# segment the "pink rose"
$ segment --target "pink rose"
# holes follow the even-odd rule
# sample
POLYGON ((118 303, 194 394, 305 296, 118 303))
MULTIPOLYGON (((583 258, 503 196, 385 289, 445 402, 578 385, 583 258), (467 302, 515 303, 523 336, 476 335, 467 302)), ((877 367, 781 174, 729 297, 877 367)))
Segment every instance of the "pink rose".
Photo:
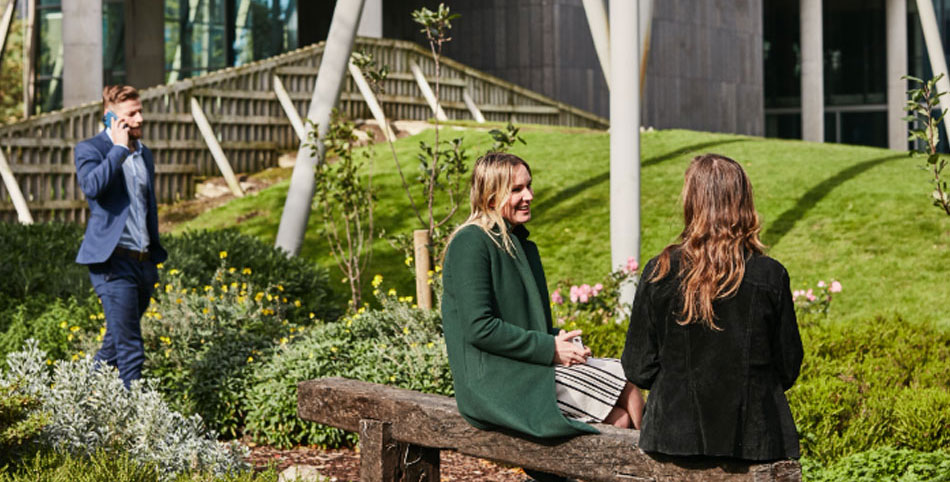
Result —
POLYGON ((561 304, 565 301, 559 292, 559 289, 556 289, 551 295, 551 299, 552 303, 557 304, 561 304))
POLYGON ((577 286, 572 285, 570 289, 570 291, 569 296, 572 303, 576 303, 578 301, 579 297, 579 290, 577 286))
POLYGON ((805 293, 801 290, 796 290, 792 292, 793 298, 794 299, 796 299, 803 295, 805 293))
POLYGON ((832 282, 829 288, 829 292, 833 293, 837 293, 842 291, 842 286, 840 282, 838 281, 832 281, 832 282))
POLYGON ((628 273, 633 273, 637 271, 639 266, 635 258, 631 256, 628 259, 625 267, 625 271, 628 273))
POLYGON ((826 284, 823 280, 820 280, 817 284, 817 285, 819 288, 823 288, 827 285, 826 284))
POLYGON ((603 289, 603 285, 601 283, 597 283, 593 288, 593 296, 597 296, 603 289))
POLYGON ((583 303, 588 302, 591 294, 591 288, 589 284, 584 284, 578 289, 579 300, 583 303))
POLYGON ((814 301, 817 299, 815 295, 813 294, 813 290, 809 288, 805 294, 805 295, 809 302, 814 301))

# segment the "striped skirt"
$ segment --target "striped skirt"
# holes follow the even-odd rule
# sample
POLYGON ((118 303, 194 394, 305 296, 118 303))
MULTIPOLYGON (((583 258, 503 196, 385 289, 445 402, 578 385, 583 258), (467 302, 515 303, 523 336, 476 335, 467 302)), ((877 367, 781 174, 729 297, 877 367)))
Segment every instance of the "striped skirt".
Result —
POLYGON ((611 358, 591 358, 586 363, 569 366, 555 365, 556 394, 558 406, 565 416, 587 423, 603 422, 617 402, 625 385, 626 381, 620 360, 611 358))

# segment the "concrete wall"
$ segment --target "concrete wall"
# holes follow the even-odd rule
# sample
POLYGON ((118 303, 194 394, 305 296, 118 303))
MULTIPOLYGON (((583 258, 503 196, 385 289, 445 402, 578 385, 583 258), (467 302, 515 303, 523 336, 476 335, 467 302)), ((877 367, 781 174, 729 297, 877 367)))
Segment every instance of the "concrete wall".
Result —
POLYGON ((656 0, 655 4, 651 49, 649 56, 642 116, 642 124, 662 128, 679 128, 758 135, 764 135, 764 103, 762 33, 763 21, 762 0, 656 0))

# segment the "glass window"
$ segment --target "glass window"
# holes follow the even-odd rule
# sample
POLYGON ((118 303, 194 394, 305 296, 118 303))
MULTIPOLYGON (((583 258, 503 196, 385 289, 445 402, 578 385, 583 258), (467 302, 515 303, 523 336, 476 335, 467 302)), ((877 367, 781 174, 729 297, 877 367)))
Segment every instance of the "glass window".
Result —
POLYGON ((38 32, 37 61, 35 67, 36 78, 34 108, 35 113, 52 111, 61 108, 63 104, 62 74, 63 69, 62 14, 59 1, 47 0, 42 0, 37 7, 38 32))
POLYGON ((169 83, 184 78, 203 74, 228 66, 225 32, 226 28, 225 1, 219 0, 165 0, 165 65, 166 78, 169 83))
POLYGON ((235 13, 233 50, 235 54, 234 65, 241 65, 276 55, 297 48, 297 13, 295 0, 235 0, 235 13))
POLYGON ((125 60, 125 18, 124 0, 103 0, 103 80, 105 85, 122 84, 126 83, 125 60))

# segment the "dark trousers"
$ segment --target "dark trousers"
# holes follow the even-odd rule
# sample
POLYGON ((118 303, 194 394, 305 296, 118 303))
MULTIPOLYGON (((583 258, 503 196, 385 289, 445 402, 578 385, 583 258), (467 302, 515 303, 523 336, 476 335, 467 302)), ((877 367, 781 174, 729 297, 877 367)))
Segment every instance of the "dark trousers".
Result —
POLYGON ((158 279, 156 267, 151 261, 140 261, 114 254, 105 262, 89 266, 92 284, 102 304, 106 320, 106 330, 101 348, 94 357, 95 360, 117 368, 127 389, 132 381, 141 378, 141 373, 145 358, 140 321, 148 306, 154 286, 158 279))

